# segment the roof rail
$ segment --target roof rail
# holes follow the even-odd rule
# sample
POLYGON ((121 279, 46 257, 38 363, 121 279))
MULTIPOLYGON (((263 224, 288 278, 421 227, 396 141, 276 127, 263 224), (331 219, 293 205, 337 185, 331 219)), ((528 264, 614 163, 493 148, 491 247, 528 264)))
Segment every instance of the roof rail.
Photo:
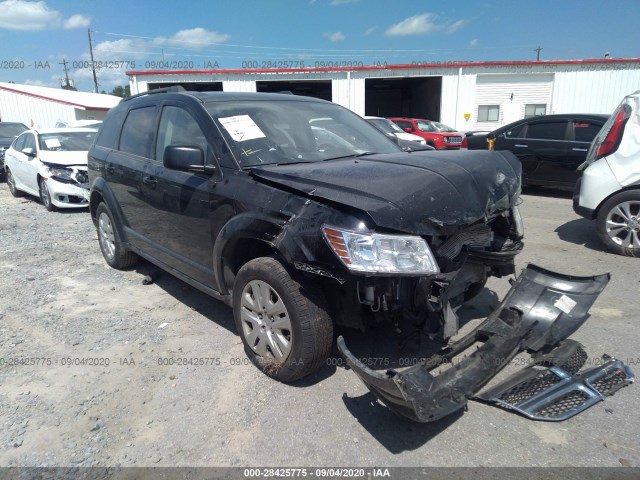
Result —
POLYGON ((126 101, 143 96, 152 94, 165 93, 186 92, 186 89, 180 85, 174 85, 172 86, 154 89, 139 93, 123 99, 122 101, 126 101))

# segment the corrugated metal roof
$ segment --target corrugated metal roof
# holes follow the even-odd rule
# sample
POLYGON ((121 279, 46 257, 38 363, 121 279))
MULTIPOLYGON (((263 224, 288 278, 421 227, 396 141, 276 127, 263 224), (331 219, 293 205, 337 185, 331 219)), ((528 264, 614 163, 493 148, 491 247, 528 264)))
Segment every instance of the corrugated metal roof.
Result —
POLYGON ((73 91, 56 88, 0 82, 0 89, 7 91, 68 105, 84 109, 99 110, 107 110, 117 105, 122 98, 112 95, 73 91))

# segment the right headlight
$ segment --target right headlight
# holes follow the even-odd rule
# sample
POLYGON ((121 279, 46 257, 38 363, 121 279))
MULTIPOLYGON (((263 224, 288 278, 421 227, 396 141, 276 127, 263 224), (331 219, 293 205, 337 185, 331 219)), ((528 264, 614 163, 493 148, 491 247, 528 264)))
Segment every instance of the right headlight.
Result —
POLYGON ((323 226, 322 230, 327 243, 345 266, 350 270, 359 272, 413 274, 434 274, 440 271, 437 263, 426 241, 420 237, 408 235, 392 235, 372 233, 359 233, 328 226, 323 226))

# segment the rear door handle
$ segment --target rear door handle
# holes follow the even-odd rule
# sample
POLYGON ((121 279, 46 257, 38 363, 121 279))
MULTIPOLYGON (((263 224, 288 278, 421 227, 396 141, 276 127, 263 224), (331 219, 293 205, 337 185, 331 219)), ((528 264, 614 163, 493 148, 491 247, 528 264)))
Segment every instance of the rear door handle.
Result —
POLYGON ((517 147, 522 148, 528 148, 528 145, 520 144, 516 144, 513 146, 517 147))
POLYGON ((585 148, 572 148, 572 151, 583 152, 587 152, 587 149, 585 148))

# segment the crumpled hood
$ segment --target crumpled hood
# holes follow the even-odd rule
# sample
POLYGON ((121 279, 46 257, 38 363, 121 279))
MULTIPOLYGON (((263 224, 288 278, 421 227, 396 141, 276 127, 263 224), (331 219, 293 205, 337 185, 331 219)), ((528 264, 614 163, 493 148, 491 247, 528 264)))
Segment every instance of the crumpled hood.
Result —
POLYGON ((520 192, 520 163, 511 152, 475 151, 426 151, 407 154, 385 154, 305 164, 279 165, 254 168, 251 173, 256 177, 303 193, 312 198, 323 199, 355 208, 367 213, 377 226, 418 235, 443 234, 456 230, 460 227, 492 216, 514 204, 520 192))
POLYGON ((88 162, 87 151, 44 151, 40 150, 38 157, 42 162, 46 163, 69 166, 82 166, 86 167, 88 162))

